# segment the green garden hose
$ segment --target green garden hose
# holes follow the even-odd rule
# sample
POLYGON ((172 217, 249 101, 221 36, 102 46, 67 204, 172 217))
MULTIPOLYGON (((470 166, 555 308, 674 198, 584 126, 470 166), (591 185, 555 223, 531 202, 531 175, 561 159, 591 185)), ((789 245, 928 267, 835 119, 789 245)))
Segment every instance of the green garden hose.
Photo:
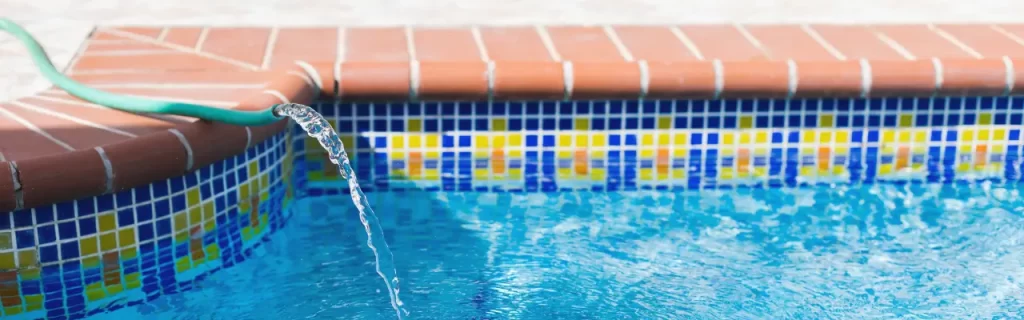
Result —
POLYGON ((7 18, 0 18, 0 29, 11 34, 25 45, 35 64, 45 78, 59 88, 74 96, 93 103, 107 107, 133 113, 146 113, 167 114, 185 116, 211 121, 243 126, 254 126, 270 124, 281 119, 275 112, 276 104, 261 111, 249 111, 233 110, 204 105, 156 100, 120 95, 91 88, 64 75, 54 67, 45 51, 33 37, 24 29, 7 18))

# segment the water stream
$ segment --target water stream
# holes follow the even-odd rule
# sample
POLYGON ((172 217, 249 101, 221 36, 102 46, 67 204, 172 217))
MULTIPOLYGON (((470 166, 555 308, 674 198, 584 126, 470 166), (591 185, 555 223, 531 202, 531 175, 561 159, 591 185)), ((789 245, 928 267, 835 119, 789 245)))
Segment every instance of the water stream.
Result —
POLYGON ((367 245, 372 251, 375 257, 376 271, 384 281, 388 291, 391 304, 399 319, 408 313, 399 297, 399 280, 394 264, 394 257, 387 244, 380 223, 364 193, 361 189, 342 142, 333 128, 328 121, 310 107, 299 104, 290 103, 279 105, 275 110, 278 115, 289 117, 305 130, 310 137, 315 138, 328 153, 330 161, 338 166, 342 177, 347 180, 352 200, 359 212, 359 216, 367 235, 367 245))

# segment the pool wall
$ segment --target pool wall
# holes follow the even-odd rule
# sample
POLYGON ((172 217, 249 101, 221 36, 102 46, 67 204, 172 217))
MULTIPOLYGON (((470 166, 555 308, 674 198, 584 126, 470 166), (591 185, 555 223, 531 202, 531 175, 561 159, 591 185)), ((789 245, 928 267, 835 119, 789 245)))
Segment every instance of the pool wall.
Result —
MULTIPOLYGON (((797 187, 810 184, 1003 182, 1021 180, 1024 115, 1024 59, 1013 31, 997 26, 723 26, 560 26, 433 28, 325 28, 133 27, 97 29, 73 63, 72 77, 110 91, 160 99, 171 98, 254 111, 281 102, 313 103, 339 131, 366 191, 433 190, 507 192, 596 191, 757 187, 797 187)), ((56 89, 0 105, 4 118, 30 119, 0 140, 0 317, 6 319, 79 318, 186 290, 208 274, 246 260, 250 251, 287 222, 291 200, 346 192, 321 149, 294 126, 238 127, 200 121, 166 121, 115 112, 79 101, 56 89), (15 139, 20 150, 2 148, 15 139)))

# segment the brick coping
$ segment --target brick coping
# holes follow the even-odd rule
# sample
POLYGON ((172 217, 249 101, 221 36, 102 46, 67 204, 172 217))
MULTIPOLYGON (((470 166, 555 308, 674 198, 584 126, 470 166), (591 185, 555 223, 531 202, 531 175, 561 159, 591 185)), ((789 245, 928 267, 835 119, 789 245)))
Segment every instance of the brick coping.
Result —
MULTIPOLYGON (((686 26, 594 26, 303 28, 170 26, 166 27, 98 27, 83 45, 67 71, 73 78, 104 90, 147 97, 190 101, 241 109, 259 109, 284 101, 307 103, 321 95, 344 101, 663 99, 836 97, 841 98, 950 95, 1010 95, 1024 92, 1024 39, 1024 25, 694 25, 686 26)), ((172 117, 143 116, 99 108, 54 89, 0 105, 0 134, 13 138, 0 142, 0 212, 111 192, 182 174, 240 152, 284 128, 285 121, 271 126, 247 128, 172 117)))

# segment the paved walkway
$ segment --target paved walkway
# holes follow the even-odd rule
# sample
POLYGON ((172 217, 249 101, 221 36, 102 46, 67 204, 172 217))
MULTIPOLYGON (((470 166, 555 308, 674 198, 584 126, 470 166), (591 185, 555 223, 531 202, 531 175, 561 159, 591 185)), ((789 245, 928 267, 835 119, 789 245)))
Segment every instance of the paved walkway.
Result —
MULTIPOLYGON (((904 0, 900 1, 884 0, 606 0, 386 0, 363 1, 343 0, 275 0, 254 2, 249 0, 187 0, 156 2, 129 2, 109 0, 41 0, 0 2, 0 11, 22 24, 40 40, 58 66, 63 67, 73 56, 94 25, 156 25, 179 24, 230 25, 388 25, 411 24, 450 25, 479 24, 588 24, 609 23, 632 24, 705 23, 737 22, 742 23, 883 23, 962 22, 966 23, 1023 22, 1024 3, 1001 0, 904 0)), ((30 64, 23 50, 11 37, 0 36, 0 81, 0 102, 26 96, 48 87, 30 64)))

